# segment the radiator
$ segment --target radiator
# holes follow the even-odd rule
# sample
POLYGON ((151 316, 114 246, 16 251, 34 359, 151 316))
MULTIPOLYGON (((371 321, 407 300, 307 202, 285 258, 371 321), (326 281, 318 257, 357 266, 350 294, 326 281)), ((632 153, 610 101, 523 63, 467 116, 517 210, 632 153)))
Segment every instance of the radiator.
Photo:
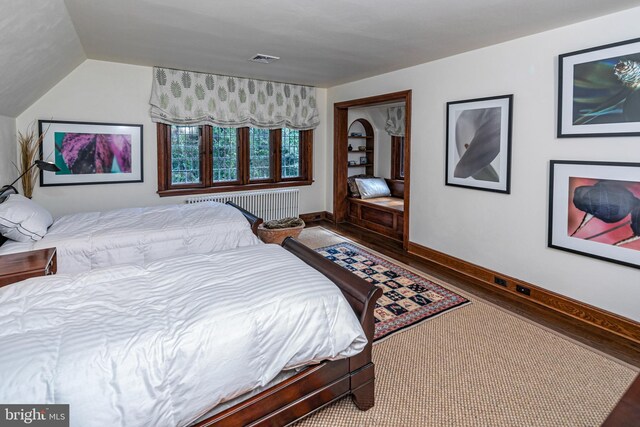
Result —
POLYGON ((274 190, 242 192, 215 194, 203 196, 191 197, 185 201, 190 204, 211 201, 223 203, 230 201, 259 217, 266 221, 288 217, 298 217, 299 213, 299 189, 285 189, 283 190, 274 190))

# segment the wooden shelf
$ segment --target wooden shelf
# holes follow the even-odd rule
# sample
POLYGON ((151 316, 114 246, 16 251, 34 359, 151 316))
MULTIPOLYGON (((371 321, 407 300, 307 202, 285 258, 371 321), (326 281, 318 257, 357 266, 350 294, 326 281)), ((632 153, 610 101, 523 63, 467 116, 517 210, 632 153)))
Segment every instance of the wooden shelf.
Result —
POLYGON ((357 161, 358 163, 354 165, 347 165, 347 171, 360 168, 361 172, 356 171, 350 173, 362 173, 363 170, 367 175, 373 175, 374 169, 374 130, 370 123, 365 118, 358 118, 353 121, 346 132, 349 144, 353 149, 347 153, 346 160, 357 161), (351 136, 352 132, 364 134, 361 136, 351 136), (362 164, 358 161, 365 158, 367 163, 362 164), (356 149, 361 146, 366 149, 360 150, 356 149), (359 127, 351 127, 355 124, 359 125, 359 127))

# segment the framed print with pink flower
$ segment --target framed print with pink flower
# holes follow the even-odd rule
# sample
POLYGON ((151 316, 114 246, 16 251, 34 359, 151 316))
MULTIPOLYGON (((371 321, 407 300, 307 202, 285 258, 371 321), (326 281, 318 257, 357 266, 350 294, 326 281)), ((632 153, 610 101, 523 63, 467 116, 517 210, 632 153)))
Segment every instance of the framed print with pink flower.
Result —
POLYGON ((143 182, 143 125, 58 121, 40 120, 39 125, 40 134, 44 134, 41 150, 42 159, 56 164, 61 171, 53 173, 41 174, 41 186, 49 186, 143 182))

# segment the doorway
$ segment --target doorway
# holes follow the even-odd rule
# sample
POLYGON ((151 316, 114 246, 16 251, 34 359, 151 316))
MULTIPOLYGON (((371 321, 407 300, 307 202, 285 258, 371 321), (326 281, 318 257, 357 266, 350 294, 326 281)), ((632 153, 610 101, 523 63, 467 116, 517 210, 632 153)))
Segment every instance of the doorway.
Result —
MULTIPOLYGON (((347 179, 350 174, 350 167, 357 167, 349 163, 353 146, 349 141, 360 137, 366 141, 370 135, 366 132, 353 131, 350 126, 357 122, 362 124, 362 121, 355 120, 350 124, 349 110, 392 105, 404 105, 405 110, 404 119, 404 130, 400 152, 396 149, 392 155, 394 160, 400 157, 400 164, 396 166, 394 170, 401 170, 403 175, 402 180, 392 179, 386 179, 392 188, 395 182, 403 186, 403 210, 398 220, 394 219, 402 230, 402 240, 403 248, 407 250, 409 238, 410 172, 411 136, 411 90, 398 92, 351 100, 334 104, 334 161, 333 212, 335 224, 349 221, 352 216, 351 209, 357 201, 349 197, 347 179), (348 149, 351 144, 352 150, 348 149)), ((355 224, 375 231, 374 223, 364 224, 355 224)), ((369 151, 368 143, 363 143, 364 151, 369 151)), ((391 176, 388 178, 398 178, 398 176, 391 176)))

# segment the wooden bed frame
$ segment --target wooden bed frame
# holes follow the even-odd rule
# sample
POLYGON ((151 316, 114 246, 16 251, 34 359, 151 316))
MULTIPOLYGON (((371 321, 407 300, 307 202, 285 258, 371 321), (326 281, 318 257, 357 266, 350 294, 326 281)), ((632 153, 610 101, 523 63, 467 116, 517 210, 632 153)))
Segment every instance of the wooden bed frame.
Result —
POLYGON ((257 232, 259 225, 263 223, 263 219, 258 217, 255 215, 244 209, 232 202, 228 201, 226 204, 235 208, 241 212, 245 217, 250 224, 253 232, 257 237, 257 232))
MULTIPOLYGON (((382 294, 382 290, 321 256, 314 251, 292 238, 286 238, 282 244, 284 248, 324 275, 338 286, 353 309, 360 322, 369 342, 363 351, 357 355, 346 359, 324 362, 310 367, 274 386, 207 419, 201 421, 195 426, 279 426, 286 425, 307 415, 326 405, 346 396, 351 395, 354 402, 360 410, 367 410, 374 406, 374 388, 375 374, 371 356, 374 331, 374 316, 373 311, 377 300, 382 294)), ((239 208, 245 215, 253 227, 256 217, 243 209, 239 208)))
MULTIPOLYGON (((357 316, 369 342, 362 352, 352 357, 335 361, 328 361, 308 367, 299 373, 264 391, 223 411, 197 423, 196 426, 277 426, 289 424, 328 404, 346 396, 351 395, 357 407, 362 410, 370 409, 374 404, 374 367, 371 356, 374 331, 374 316, 373 311, 377 300, 382 294, 382 290, 328 260, 292 238, 288 238, 281 244, 284 248, 321 273, 338 286, 357 316)), ((241 211, 249 222, 254 233, 263 220, 231 202, 226 203, 241 211)))

